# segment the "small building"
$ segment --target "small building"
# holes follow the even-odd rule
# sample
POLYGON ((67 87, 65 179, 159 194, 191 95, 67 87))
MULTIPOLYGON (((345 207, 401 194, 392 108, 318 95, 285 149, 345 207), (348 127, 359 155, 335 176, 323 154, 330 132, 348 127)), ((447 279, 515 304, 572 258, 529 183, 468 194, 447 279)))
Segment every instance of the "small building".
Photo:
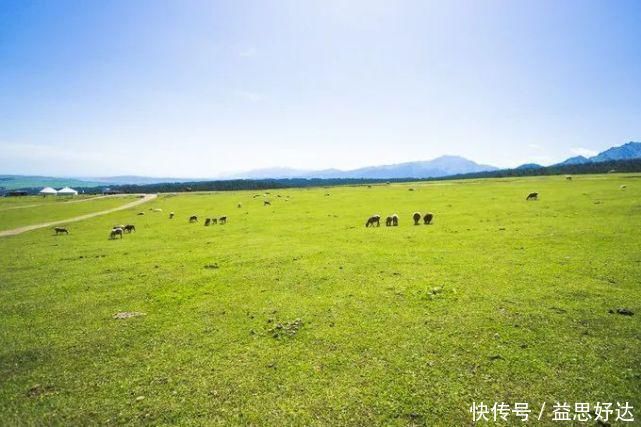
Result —
POLYGON ((40 195, 45 196, 52 195, 56 195, 59 193, 54 188, 50 187, 46 187, 39 191, 39 192, 40 195))
POLYGON ((65 187, 57 191, 57 195, 63 195, 74 196, 78 195, 78 191, 75 190, 69 187, 65 187))

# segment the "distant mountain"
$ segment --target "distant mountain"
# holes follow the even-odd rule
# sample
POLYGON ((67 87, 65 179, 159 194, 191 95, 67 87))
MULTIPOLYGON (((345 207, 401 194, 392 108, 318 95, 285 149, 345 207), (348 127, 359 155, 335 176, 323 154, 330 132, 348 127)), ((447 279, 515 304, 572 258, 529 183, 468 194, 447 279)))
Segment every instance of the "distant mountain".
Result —
POLYGON ((594 163, 600 162, 618 160, 625 160, 641 158, 641 142, 634 142, 632 141, 620 146, 610 148, 592 157, 588 158, 582 156, 578 156, 569 158, 564 161, 553 166, 575 165, 596 162, 594 163))
POLYGON ((432 160, 366 167, 352 170, 345 170, 331 169, 315 171, 311 171, 282 168, 256 170, 234 175, 235 178, 257 179, 274 178, 306 178, 341 179, 346 178, 383 179, 406 178, 422 178, 439 177, 458 174, 497 170, 498 168, 487 165, 479 164, 459 156, 443 156, 432 160))
POLYGON ((577 156, 569 158, 562 162, 557 164, 558 166, 569 165, 573 165, 589 163, 590 161, 591 160, 583 156, 577 156))
POLYGON ((534 163, 525 163, 527 164, 523 164, 515 168, 516 169, 536 169, 541 168, 544 166, 534 163))
POLYGON ((621 160, 632 159, 641 157, 641 142, 632 142, 632 141, 617 147, 613 147, 609 149, 602 152, 595 156, 590 158, 591 161, 596 162, 606 161, 613 160, 621 160))
MULTIPOLYGON (((170 182, 183 182, 194 181, 198 179, 192 178, 158 177, 150 177, 130 175, 123 176, 104 177, 94 178, 86 178, 89 180, 98 182, 102 184, 109 184, 116 185, 121 184, 138 185, 152 184, 170 182)), ((205 180, 207 178, 198 178, 201 180, 205 180)))
POLYGON ((265 168, 263 169, 257 169, 245 172, 226 175, 224 179, 280 179, 295 178, 305 176, 312 171, 289 168, 265 168))

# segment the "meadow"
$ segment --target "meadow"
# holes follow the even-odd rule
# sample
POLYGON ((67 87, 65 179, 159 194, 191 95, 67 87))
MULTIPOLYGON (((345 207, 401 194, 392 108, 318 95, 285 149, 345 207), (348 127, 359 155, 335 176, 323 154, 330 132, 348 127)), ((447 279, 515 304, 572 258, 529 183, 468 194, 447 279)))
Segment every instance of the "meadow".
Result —
POLYGON ((7 230, 28 225, 60 220, 117 207, 123 205, 136 199, 136 196, 109 197, 92 200, 88 198, 49 197, 45 198, 34 196, 36 197, 24 197, 25 201, 20 197, 8 197, 0 199, 0 231, 7 230))
MULTIPOLYGON (((543 402, 630 402, 641 420, 641 181, 636 173, 584 176, 473 180, 346 187, 160 195, 157 199, 132 209, 69 224, 70 235, 55 236, 49 228, 0 239, 0 425, 140 425, 471 425, 471 402, 529 402, 534 413, 543 402), (364 228, 365 220, 374 213, 400 215, 399 227, 364 228), (137 231, 121 239, 107 240, 111 226, 122 223, 135 223, 137 231), (434 224, 414 226, 410 218, 414 211, 434 212, 434 224), (204 217, 228 216, 227 225, 202 226, 204 217), (118 312, 141 313, 133 318, 113 319, 118 312), (524 201, 530 191, 540 192, 539 201, 524 201), (616 314, 617 307, 634 311, 632 317, 616 314), (199 214, 199 224, 188 224, 189 215, 199 214)), ((58 206, 40 206, 37 215, 57 215, 58 206)), ((100 209, 99 200, 77 204, 87 208, 100 209)), ((559 425, 546 416, 537 425, 559 425)))

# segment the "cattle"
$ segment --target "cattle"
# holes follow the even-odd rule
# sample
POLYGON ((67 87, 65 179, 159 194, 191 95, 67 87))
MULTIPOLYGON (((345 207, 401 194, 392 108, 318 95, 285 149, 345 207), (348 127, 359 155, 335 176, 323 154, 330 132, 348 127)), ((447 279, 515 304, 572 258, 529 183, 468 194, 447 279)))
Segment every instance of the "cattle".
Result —
POLYGON ((68 235, 69 233, 67 229, 62 227, 55 227, 54 230, 56 234, 57 235, 62 234, 66 234, 68 235))
POLYGON ((426 225, 430 225, 432 221, 433 217, 433 214, 430 212, 429 212, 425 214, 423 218, 425 226, 426 225))
POLYGON ((227 220, 227 217, 226 216, 222 216, 219 218, 219 222, 222 226, 222 224, 226 224, 227 220))
POLYGON ((266 200, 264 202, 264 206, 271 206, 271 202, 266 200))
POLYGON ((392 226, 398 226, 399 222, 399 218, 397 214, 393 214, 392 217, 392 226))
POLYGON ((385 225, 388 227, 392 225, 392 220, 393 222, 392 216, 389 216, 386 218, 385 225))
POLYGON ((189 219, 189 223, 199 222, 198 221, 198 217, 195 215, 191 215, 189 219))
POLYGON ((211 222, 211 218, 206 218, 204 225, 206 226, 210 226, 211 222))
POLYGON ((380 215, 376 214, 370 217, 369 217, 365 225, 367 227, 376 225, 378 228, 380 225, 380 215))
POLYGON ((124 231, 129 233, 137 231, 136 230, 135 225, 131 224, 126 224, 123 229, 124 231))
POLYGON ((526 196, 526 201, 531 200, 538 200, 538 192, 531 192, 533 193, 528 194, 527 198, 526 196))
POLYGON ((170 212, 169 217, 169 219, 173 219, 175 214, 173 213, 175 212, 170 212))

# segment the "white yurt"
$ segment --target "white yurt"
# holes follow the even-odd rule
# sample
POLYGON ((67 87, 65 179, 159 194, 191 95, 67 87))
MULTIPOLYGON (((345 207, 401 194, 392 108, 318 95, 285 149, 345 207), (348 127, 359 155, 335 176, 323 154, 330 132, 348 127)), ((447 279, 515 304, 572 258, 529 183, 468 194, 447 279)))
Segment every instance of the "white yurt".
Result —
POLYGON ((78 191, 75 190, 69 187, 65 187, 57 191, 57 194, 60 195, 65 195, 74 196, 78 194, 78 191))
POLYGON ((58 193, 54 188, 50 187, 46 187, 41 190, 40 190, 39 194, 43 195, 44 196, 51 195, 55 195, 58 193))

